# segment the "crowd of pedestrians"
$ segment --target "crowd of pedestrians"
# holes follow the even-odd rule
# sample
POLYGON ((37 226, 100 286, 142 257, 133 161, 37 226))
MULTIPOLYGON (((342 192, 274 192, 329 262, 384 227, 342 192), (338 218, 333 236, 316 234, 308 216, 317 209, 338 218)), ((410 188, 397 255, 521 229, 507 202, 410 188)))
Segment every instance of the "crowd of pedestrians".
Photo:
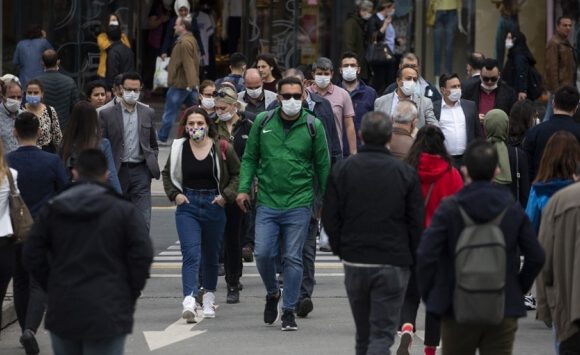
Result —
POLYGON ((503 38, 508 62, 476 52, 469 55, 467 75, 441 72, 434 84, 421 76, 421 60, 414 52, 395 56, 395 47, 402 43, 393 26, 394 1, 381 0, 375 10, 371 1, 362 1, 347 22, 353 36, 366 36, 394 57, 386 63, 367 62, 364 47, 353 37, 338 62, 321 55, 306 68, 280 68, 274 56, 264 52, 251 64, 242 53, 232 53, 227 76, 200 82, 200 66, 208 49, 187 1, 177 0, 172 13, 159 2, 155 29, 166 27, 153 38, 160 58, 168 61, 168 88, 160 127, 157 131, 153 109, 141 101, 144 82, 134 70, 133 53, 118 14, 110 14, 98 39, 101 50, 98 81, 88 83, 81 101, 74 81, 59 71, 59 58, 37 27, 16 51, 34 51, 44 69, 35 67, 20 54, 13 59, 20 65, 20 80, 12 76, 3 82, 0 109, 0 297, 4 298, 9 281, 13 277, 16 309, 22 334, 20 340, 27 354, 39 353, 35 335, 46 311, 45 327, 50 331, 54 352, 59 355, 82 353, 121 354, 132 327, 135 304, 145 284, 151 263, 151 181, 161 177, 166 196, 176 204, 175 224, 183 258, 181 316, 189 324, 204 318, 218 318, 216 302, 220 264, 224 265, 227 304, 242 303, 243 260, 255 260, 265 293, 263 321, 271 326, 281 320, 281 331, 298 331, 296 316, 304 318, 314 311, 316 236, 328 234, 331 251, 343 260, 345 286, 356 329, 356 354, 389 354, 399 331, 398 355, 410 354, 421 300, 426 304, 424 354, 433 355, 441 343, 443 354, 511 354, 519 319, 537 307, 538 317, 553 331, 555 353, 564 355, 580 353, 577 232, 580 165, 580 124, 574 119, 580 100, 575 83, 575 61, 569 41, 571 18, 558 18, 555 37, 548 42, 545 81, 549 96, 545 117, 537 108, 532 69, 536 63, 519 28, 507 29, 503 38), (35 222, 26 242, 15 242, 8 203, 13 179, 35 222), (158 163, 160 146, 169 151, 168 161, 158 163), (92 265, 82 261, 102 258, 92 265))

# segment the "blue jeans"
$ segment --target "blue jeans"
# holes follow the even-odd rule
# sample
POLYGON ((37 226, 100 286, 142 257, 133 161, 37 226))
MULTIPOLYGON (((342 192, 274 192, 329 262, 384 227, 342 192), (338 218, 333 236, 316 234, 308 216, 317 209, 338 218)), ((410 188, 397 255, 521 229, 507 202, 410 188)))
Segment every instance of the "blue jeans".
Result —
POLYGON ((269 295, 274 295, 280 290, 276 277, 277 268, 276 259, 279 253, 279 236, 282 236, 284 255, 283 269, 284 281, 283 310, 295 310, 297 304, 303 275, 302 256, 304 243, 307 235, 311 212, 311 207, 302 207, 284 210, 274 209, 259 205, 257 209, 255 247, 254 253, 258 270, 269 295))
POLYGON ((162 119, 162 125, 158 133, 158 139, 163 142, 167 141, 174 122, 181 108, 181 105, 185 103, 188 108, 198 102, 197 94, 196 90, 189 91, 185 89, 179 89, 174 87, 170 87, 167 92, 164 113, 162 119))
POLYGON ((208 291, 214 292, 216 289, 218 276, 219 258, 226 220, 225 209, 217 204, 212 204, 213 199, 218 195, 218 190, 194 190, 185 188, 184 194, 190 202, 177 206, 176 212, 176 225, 183 257, 182 274, 183 296, 197 295, 199 284, 198 275, 201 261, 203 264, 202 268, 204 288, 208 291))
POLYGON ((120 355, 124 354, 124 348, 126 337, 126 335, 108 338, 98 339, 77 340, 62 338, 52 333, 50 333, 54 355, 120 355))
POLYGON ((453 48, 455 32, 458 25, 457 12, 456 10, 440 10, 436 12, 436 18, 434 32, 434 72, 435 76, 439 76, 441 72, 441 45, 445 40, 445 69, 446 73, 453 73, 453 48))

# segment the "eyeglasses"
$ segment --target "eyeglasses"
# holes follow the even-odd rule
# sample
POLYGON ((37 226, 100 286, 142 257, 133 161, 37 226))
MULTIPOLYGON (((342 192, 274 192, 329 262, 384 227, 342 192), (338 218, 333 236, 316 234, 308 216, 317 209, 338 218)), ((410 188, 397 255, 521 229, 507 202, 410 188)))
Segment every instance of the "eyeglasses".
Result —
POLYGON ((124 91, 138 93, 140 93, 141 90, 139 89, 133 89, 122 87, 124 91))
POLYGON ((486 82, 490 82, 494 83, 498 81, 499 77, 495 76, 496 77, 489 77, 481 76, 482 81, 486 82))
POLYGON ((223 91, 219 91, 215 94, 219 97, 223 98, 227 97, 231 98, 235 100, 237 100, 237 97, 234 97, 228 94, 227 92, 223 91))
POLYGON ((283 94, 280 94, 280 95, 284 100, 288 100, 292 98, 296 100, 301 100, 302 98, 302 93, 298 93, 292 94, 287 93, 283 94))

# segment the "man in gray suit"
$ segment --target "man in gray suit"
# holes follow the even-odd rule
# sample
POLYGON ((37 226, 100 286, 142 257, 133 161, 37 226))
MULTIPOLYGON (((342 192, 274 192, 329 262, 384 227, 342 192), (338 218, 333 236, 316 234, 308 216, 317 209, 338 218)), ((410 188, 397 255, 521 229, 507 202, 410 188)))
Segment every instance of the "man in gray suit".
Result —
POLYGON ((418 129, 426 124, 439 125, 433 111, 433 105, 430 99, 424 96, 420 96, 416 95, 415 90, 419 75, 416 69, 411 66, 405 65, 397 71, 397 80, 396 78, 397 88, 394 92, 382 96, 375 101, 374 110, 384 112, 390 117, 394 116, 396 106, 401 101, 409 100, 414 102, 417 106, 418 112, 417 127, 418 129))
POLYGON ((462 94, 461 83, 458 74, 442 74, 439 80, 440 89, 444 100, 434 103, 434 112, 445 137, 444 142, 448 152, 452 157, 456 167, 461 166, 463 154, 470 142, 479 137, 483 137, 481 126, 479 122, 478 114, 475 102, 461 98, 462 94))
POLYGON ((139 105, 137 101, 139 97, 142 83, 138 73, 125 73, 121 82, 122 98, 118 104, 103 110, 99 113, 104 137, 110 140, 114 159, 123 192, 137 207, 143 214, 149 228, 151 213, 151 177, 159 179, 160 171, 157 160, 158 150, 156 135, 153 125, 154 113, 152 109, 143 105, 139 105))

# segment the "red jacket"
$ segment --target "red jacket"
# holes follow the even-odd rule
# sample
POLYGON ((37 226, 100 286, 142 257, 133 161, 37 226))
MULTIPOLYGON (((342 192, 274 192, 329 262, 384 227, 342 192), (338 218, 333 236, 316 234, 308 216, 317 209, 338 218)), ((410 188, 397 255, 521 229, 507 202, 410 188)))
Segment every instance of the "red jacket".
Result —
POLYGON ((463 188, 463 181, 459 172, 448 163, 440 156, 425 153, 421 153, 419 160, 418 171, 424 198, 426 198, 431 185, 434 184, 429 200, 425 208, 425 227, 429 226, 432 216, 443 198, 454 194, 463 188))

